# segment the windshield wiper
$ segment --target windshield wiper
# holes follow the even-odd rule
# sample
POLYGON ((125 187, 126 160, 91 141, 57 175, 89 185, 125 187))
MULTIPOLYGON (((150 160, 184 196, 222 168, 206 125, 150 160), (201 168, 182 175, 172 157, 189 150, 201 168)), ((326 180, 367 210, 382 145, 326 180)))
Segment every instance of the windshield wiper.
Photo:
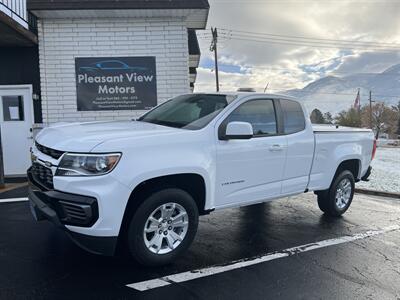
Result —
POLYGON ((180 123, 175 122, 165 121, 157 120, 153 120, 139 119, 138 121, 150 123, 158 125, 170 127, 177 128, 181 128, 185 125, 180 123))

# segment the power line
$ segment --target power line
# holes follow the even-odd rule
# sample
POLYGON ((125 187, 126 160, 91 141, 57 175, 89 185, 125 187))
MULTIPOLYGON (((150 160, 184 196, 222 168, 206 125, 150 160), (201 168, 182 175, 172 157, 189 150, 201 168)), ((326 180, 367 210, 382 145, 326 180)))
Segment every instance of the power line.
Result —
POLYGON ((316 45, 304 43, 298 43, 282 41, 266 40, 261 40, 246 38, 236 37, 232 37, 232 39, 240 41, 245 41, 262 43, 267 44, 274 44, 289 45, 300 46, 323 49, 332 49, 353 50, 372 50, 378 52, 395 52, 400 51, 400 50, 377 48, 363 48, 357 47, 359 48, 351 47, 337 46, 331 45, 333 46, 325 45, 316 45))
POLYGON ((321 41, 325 41, 339 43, 367 45, 377 46, 376 45, 391 47, 396 47, 396 48, 400 47, 400 43, 388 43, 373 41, 348 40, 344 39, 334 39, 318 38, 301 36, 293 35, 289 35, 277 34, 267 33, 255 32, 239 30, 234 29, 220 28, 221 31, 224 31, 229 33, 233 32, 236 33, 247 34, 251 36, 257 36, 266 37, 264 36, 272 37, 276 37, 292 39, 299 40, 321 41))
POLYGON ((357 50, 369 50, 387 52, 395 52, 400 51, 400 47, 398 48, 382 46, 377 45, 373 47, 371 46, 353 45, 355 46, 350 45, 329 43, 327 42, 298 41, 294 41, 289 39, 279 38, 261 38, 243 35, 239 34, 229 35, 229 36, 225 34, 226 37, 231 40, 248 41, 253 42, 273 44, 292 45, 298 46, 302 46, 316 48, 336 49, 357 50))

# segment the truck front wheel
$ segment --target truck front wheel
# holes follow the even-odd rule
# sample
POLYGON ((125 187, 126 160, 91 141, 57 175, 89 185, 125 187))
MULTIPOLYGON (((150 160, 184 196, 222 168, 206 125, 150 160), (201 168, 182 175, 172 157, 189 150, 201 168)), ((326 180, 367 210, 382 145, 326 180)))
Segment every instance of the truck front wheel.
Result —
POLYGON ((355 183, 353 174, 349 171, 345 170, 338 174, 334 179, 329 189, 325 191, 321 191, 317 193, 318 197, 318 204, 320 209, 326 214, 334 217, 338 217, 345 213, 350 206, 354 195, 355 183))
POLYGON ((189 247, 193 240, 197 231, 198 223, 198 209, 194 200, 187 192, 180 189, 173 188, 169 188, 154 193, 145 199, 134 214, 129 226, 127 234, 127 240, 130 253, 136 261, 143 265, 150 266, 158 266, 170 263, 178 257, 189 247))

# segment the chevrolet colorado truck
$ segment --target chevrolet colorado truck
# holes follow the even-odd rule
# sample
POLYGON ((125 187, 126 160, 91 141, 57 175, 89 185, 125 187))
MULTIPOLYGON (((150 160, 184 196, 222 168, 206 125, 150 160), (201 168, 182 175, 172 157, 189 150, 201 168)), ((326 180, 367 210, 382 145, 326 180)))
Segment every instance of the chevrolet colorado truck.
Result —
POLYGON ((376 144, 372 130, 324 125, 313 126, 301 103, 295 99, 281 95, 249 93, 205 94, 199 93, 178 96, 150 110, 137 120, 60 124, 47 127, 39 133, 31 149, 32 167, 28 170, 30 207, 36 220, 48 219, 63 229, 80 247, 97 254, 114 255, 117 249, 124 249, 141 264, 151 266, 169 264, 189 247, 196 234, 199 216, 221 209, 255 204, 314 190, 320 210, 330 216, 337 217, 346 212, 352 202, 355 182, 367 179, 371 171, 370 163, 375 154, 376 144))

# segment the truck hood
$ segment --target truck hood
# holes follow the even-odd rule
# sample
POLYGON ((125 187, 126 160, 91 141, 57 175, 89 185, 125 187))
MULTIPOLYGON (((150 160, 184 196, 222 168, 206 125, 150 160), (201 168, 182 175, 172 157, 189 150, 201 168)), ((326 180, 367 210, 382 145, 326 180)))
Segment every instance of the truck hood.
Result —
POLYGON ((149 123, 134 121, 109 121, 107 122, 96 122, 74 123, 54 125, 46 128, 41 131, 36 138, 37 142, 42 145, 56 150, 75 152, 89 152, 98 145, 106 141, 124 138, 133 138, 165 135, 182 131, 183 130, 149 123))

